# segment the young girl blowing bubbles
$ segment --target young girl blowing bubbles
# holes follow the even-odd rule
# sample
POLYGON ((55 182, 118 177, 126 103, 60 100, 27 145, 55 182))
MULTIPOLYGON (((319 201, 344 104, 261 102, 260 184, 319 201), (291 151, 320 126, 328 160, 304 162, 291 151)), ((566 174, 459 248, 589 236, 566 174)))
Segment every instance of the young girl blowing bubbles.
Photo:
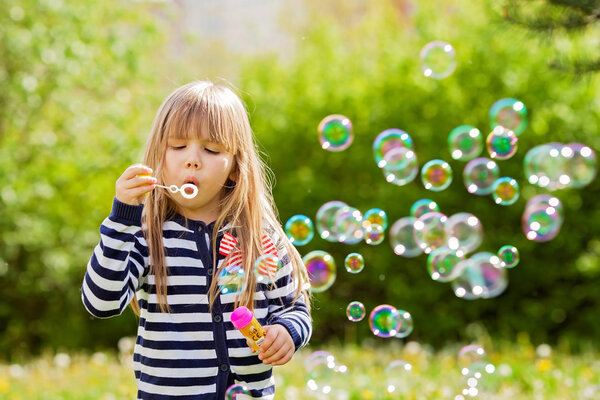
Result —
POLYGON ((170 94, 158 110, 146 148, 144 163, 128 167, 116 181, 116 194, 110 216, 100 226, 101 239, 88 264, 82 287, 82 300, 88 311, 96 317, 109 317, 121 314, 130 302, 140 317, 134 355, 134 367, 139 399, 224 399, 227 388, 234 383, 241 383, 247 387, 252 398, 273 399, 275 389, 271 366, 287 364, 297 349, 307 344, 312 332, 307 274, 298 252, 288 240, 278 221, 273 199, 266 181, 265 168, 257 153, 246 109, 238 96, 228 87, 203 80, 182 86, 170 94), (251 350, 245 338, 231 324, 231 312, 241 304, 253 310, 256 318, 265 327, 265 337, 258 353, 251 350), (266 254, 279 258, 280 267, 270 281, 259 280, 253 272, 254 261, 266 254), (242 290, 221 290, 218 279, 226 268, 238 269, 242 290))

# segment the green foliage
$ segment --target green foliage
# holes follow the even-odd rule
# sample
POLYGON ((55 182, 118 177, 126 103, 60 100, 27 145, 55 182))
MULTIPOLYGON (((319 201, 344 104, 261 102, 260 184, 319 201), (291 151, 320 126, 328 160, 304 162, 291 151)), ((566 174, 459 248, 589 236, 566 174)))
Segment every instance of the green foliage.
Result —
POLYGON ((251 106, 253 126, 277 176, 274 192, 283 223, 294 214, 304 214, 314 218, 319 207, 329 200, 341 200, 363 211, 375 207, 386 210, 391 223, 408 214, 412 203, 421 197, 435 200, 447 216, 462 211, 475 213, 482 221, 486 238, 478 251, 495 251, 504 244, 513 244, 521 251, 521 263, 509 273, 509 288, 497 299, 469 301, 456 298, 448 285, 432 281, 426 272, 426 256, 410 259, 395 256, 387 241, 378 246, 333 244, 317 238, 299 249, 302 255, 318 248, 332 253, 338 265, 337 281, 327 292, 315 294, 313 342, 360 340, 371 336, 366 319, 354 331, 345 317, 345 307, 351 300, 363 301, 369 313, 377 304, 388 303, 411 312, 416 326, 410 338, 438 345, 464 337, 464 327, 472 321, 482 321, 493 334, 509 338, 521 331, 529 332, 535 341, 556 340, 561 336, 598 338, 600 327, 594 320, 600 301, 596 292, 600 274, 598 246, 600 211, 595 204, 600 186, 597 180, 583 190, 564 190, 554 193, 564 202, 566 218, 560 235, 548 244, 526 241, 519 222, 527 199, 543 191, 526 183, 523 174, 523 157, 532 146, 550 142, 583 142, 595 149, 600 147, 598 103, 599 82, 595 76, 579 80, 547 67, 554 49, 505 24, 493 23, 490 11, 474 1, 401 3, 382 0, 368 3, 338 1, 324 5, 314 1, 305 18, 309 23, 295 27, 292 35, 297 38, 295 59, 282 61, 272 58, 258 59, 243 65, 241 81, 251 106), (478 127, 486 136, 489 131, 488 110, 496 100, 509 96, 522 100, 529 109, 529 127, 519 138, 519 151, 512 159, 500 162, 501 175, 515 177, 522 187, 521 198, 510 207, 496 206, 490 197, 469 196, 462 182, 463 162, 452 161, 446 143, 447 134, 457 125, 468 124, 478 127), (400 128, 412 136, 420 165, 435 157, 450 161, 455 179, 445 192, 429 192, 418 180, 400 187, 386 183, 373 160, 371 145, 377 134, 388 128, 400 128), (420 71, 419 51, 428 41, 445 40, 456 48, 457 68, 453 75, 443 80, 426 79, 420 71), (350 149, 337 153, 320 150, 316 129, 321 119, 330 114, 345 114, 354 124, 355 139, 350 149), (358 276, 346 273, 342 264, 346 254, 356 251, 363 254, 367 266, 358 276))
MULTIPOLYGON (((106 332, 102 327, 95 328, 81 304, 79 287, 92 249, 99 237, 98 226, 109 210, 114 191, 114 182, 125 166, 137 160, 156 107, 155 96, 147 94, 155 90, 156 50, 162 46, 158 28, 150 20, 147 10, 134 2, 111 1, 80 4, 58 0, 4 1, 0 14, 0 205, 2 212, 0 223, 0 353, 36 352, 43 346, 83 346, 106 332)), ((131 317, 127 322, 104 324, 122 335, 136 328, 131 317)))

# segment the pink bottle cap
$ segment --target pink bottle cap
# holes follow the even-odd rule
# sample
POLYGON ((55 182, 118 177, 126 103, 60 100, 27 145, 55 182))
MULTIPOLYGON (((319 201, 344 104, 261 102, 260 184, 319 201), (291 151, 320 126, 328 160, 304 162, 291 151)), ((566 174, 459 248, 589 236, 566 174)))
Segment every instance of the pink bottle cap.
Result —
POLYGON ((253 314, 246 306, 242 306, 235 309, 231 315, 231 321, 235 328, 238 329, 244 328, 246 326, 253 320, 253 314))

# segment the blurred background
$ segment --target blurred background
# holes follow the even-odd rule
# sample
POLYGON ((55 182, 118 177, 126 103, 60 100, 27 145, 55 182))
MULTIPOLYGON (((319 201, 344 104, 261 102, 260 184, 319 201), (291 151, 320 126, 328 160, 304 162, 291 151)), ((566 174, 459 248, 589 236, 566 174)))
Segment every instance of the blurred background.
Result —
POLYGON ((445 215, 472 212, 482 222, 484 237, 478 251, 494 252, 507 243, 520 249, 520 264, 507 272, 508 286, 497 298, 467 300, 457 297, 449 284, 433 281, 426 268, 427 255, 407 258, 396 255, 387 237, 380 245, 333 243, 318 237, 298 249, 302 255, 321 249, 334 256, 338 278, 330 288, 314 295, 312 346, 387 345, 390 340, 373 335, 367 319, 354 324, 346 317, 346 306, 355 299, 364 303, 367 314, 379 304, 389 304, 411 313, 415 328, 408 339, 437 349, 483 336, 513 342, 550 343, 578 352, 600 337, 597 312, 600 307, 600 183, 595 178, 584 187, 551 191, 529 183, 523 169, 525 154, 535 146, 552 142, 585 144, 597 152, 600 147, 600 83, 597 76, 600 35, 593 19, 585 18, 593 5, 564 8, 545 2, 451 0, 298 1, 284 0, 193 0, 76 2, 65 0, 3 0, 0 9, 0 308, 0 360, 18 360, 48 351, 97 351, 116 347, 119 339, 135 335, 137 320, 129 310, 121 317, 104 320, 91 319, 80 302, 80 287, 87 262, 99 238, 99 224, 110 212, 115 180, 128 165, 141 161, 144 143, 159 105, 173 89, 193 79, 224 78, 236 86, 246 102, 260 149, 274 173, 274 194, 283 224, 297 213, 313 218, 324 203, 338 199, 364 212, 375 207, 386 211, 390 224, 410 214, 411 204, 424 197, 435 201, 445 215), (520 182, 520 198, 510 206, 496 205, 491 197, 468 194, 461 175, 466 163, 452 159, 446 138, 456 126, 467 124, 478 128, 485 137, 490 131, 489 107, 502 98, 515 98, 526 104, 528 125, 519 137, 517 154, 498 163, 502 174, 520 182), (411 136, 420 166, 432 159, 446 160, 453 169, 453 182, 442 192, 426 191, 419 177, 403 186, 388 183, 373 157, 373 142, 379 133, 389 128, 400 128, 411 136), (528 241, 520 225, 527 200, 540 193, 551 193, 563 203, 564 221, 558 236, 547 242, 528 241), (353 122, 353 145, 340 153, 323 150, 316 131, 321 119, 332 114, 343 114, 353 122), (435 39, 450 43, 455 51, 456 68, 450 76, 438 80, 424 75, 419 51, 435 39), (345 272, 344 259, 349 252, 361 252, 366 266, 359 275, 345 272))

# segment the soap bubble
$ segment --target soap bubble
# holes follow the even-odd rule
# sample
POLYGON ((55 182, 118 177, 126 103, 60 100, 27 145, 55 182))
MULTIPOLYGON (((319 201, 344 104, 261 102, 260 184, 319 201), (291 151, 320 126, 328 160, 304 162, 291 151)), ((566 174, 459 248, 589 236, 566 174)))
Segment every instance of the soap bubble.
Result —
POLYGON ((480 378, 485 373, 489 373, 494 370, 489 367, 490 364, 487 360, 487 355, 482 346, 475 344, 462 347, 459 351, 457 362, 463 376, 480 378))
POLYGON ((469 125, 460 125, 451 131, 448 137, 448 145, 450 153, 453 159, 463 161, 468 161, 480 155, 483 148, 483 138, 481 132, 476 127, 469 125))
POLYGON ((365 242, 370 245, 377 245, 381 243, 385 238, 385 234, 382 226, 377 224, 369 224, 364 230, 365 242))
POLYGON ((539 242, 543 242, 551 240, 559 233, 563 221, 562 208, 562 204, 558 198, 546 195, 538 195, 529 200, 526 205, 522 218, 522 228, 527 239, 539 242))
POLYGON ((479 219, 471 213, 462 212, 460 213, 456 213, 449 217, 445 224, 446 233, 448 238, 448 247, 453 250, 460 250, 465 253, 473 252, 481 243, 483 239, 483 228, 479 219))
POLYGON ((347 384, 347 370, 346 366, 340 364, 336 361, 334 356, 328 352, 324 351, 317 351, 310 354, 304 361, 304 365, 307 376, 307 386, 309 390, 328 395, 342 391, 347 384))
POLYGON ((381 226, 384 230, 387 229, 388 223, 387 213, 383 210, 378 208, 372 208, 365 212, 363 216, 363 220, 371 224, 376 224, 381 226))
POLYGON ((509 177, 503 177, 496 180, 493 186, 493 190, 492 195, 496 204, 503 205, 512 205, 518 200, 520 193, 518 182, 514 179, 509 177))
POLYGON ((384 372, 386 392, 398 395, 407 395, 411 390, 414 385, 415 379, 415 375, 413 367, 411 364, 403 360, 393 360, 386 368, 384 372))
POLYGON ((365 263, 364 259, 362 255, 358 253, 351 253, 346 256, 345 261, 345 265, 347 272, 355 274, 360 272, 365 268, 365 263))
POLYGON ((266 254, 259 257, 255 260, 253 268, 253 272, 258 283, 264 283, 269 284, 275 282, 277 272, 283 267, 281 262, 279 258, 273 254, 266 254))
POLYGON ((338 209, 334 215, 335 223, 335 230, 337 234, 338 241, 348 244, 355 244, 359 242, 364 238, 363 219, 362 213, 354 207, 345 206, 338 209))
POLYGON ((375 161, 380 169, 381 168, 385 167, 387 162, 384 159, 386 154, 393 149, 398 148, 402 148, 413 149, 413 144, 412 139, 409 134, 399 129, 392 128, 383 131, 376 137, 373 143, 373 150, 375 161))
POLYGON ((250 397, 250 393, 248 389, 245 385, 236 383, 228 387, 225 393, 225 400, 241 400, 246 399, 250 397))
POLYGON ((336 221, 335 217, 338 210, 349 205, 340 201, 329 201, 321 206, 317 212, 316 217, 316 226, 321 238, 331 242, 338 242, 338 239, 336 229, 336 221))
POLYGON ((417 219, 414 224, 414 235, 415 241, 426 254, 429 254, 433 249, 444 246, 447 242, 447 234, 445 230, 445 225, 448 218, 444 214, 437 212, 429 212, 417 219))
POLYGON ((244 270, 241 265, 228 265, 221 270, 217 278, 217 284, 222 294, 238 294, 244 291, 247 285, 246 278, 246 274, 244 270))
POLYGON ((412 317, 410 313, 404 310, 398 309, 396 310, 398 317, 398 324, 397 324, 395 337, 402 338, 409 336, 412 332, 414 327, 412 317))
POLYGON ((416 257, 424 252, 415 240, 414 229, 414 223, 418 220, 411 216, 410 216, 398 219, 391 227, 389 232, 390 238, 390 244, 395 254, 405 257, 416 257))
POLYGON ((511 158, 517 152, 518 138, 513 131, 497 125, 487 137, 486 142, 486 146, 491 158, 503 160, 511 158))
POLYGON ((354 301, 350 303, 349 303, 347 307, 346 312, 347 316, 350 321, 355 322, 361 321, 365 317, 366 313, 364 305, 360 302, 358 301, 354 301))
POLYGON ((419 170, 415 152, 411 149, 403 147, 398 147, 390 150, 386 153, 382 162, 384 165, 381 169, 384 176, 387 182, 394 184, 398 186, 402 186, 410 182, 412 182, 417 175, 419 170))
POLYGON ((430 77, 436 79, 442 79, 447 77, 453 73, 456 67, 456 56, 454 48, 449 43, 442 41, 432 41, 424 46, 420 52, 420 56, 423 72, 426 77, 430 77))
POLYGON ((314 227, 312 222, 310 218, 304 215, 294 215, 286 222, 285 226, 285 230, 286 234, 290 240, 294 245, 299 246, 305 245, 311 241, 314 236, 314 227))
POLYGON ((577 143, 571 143, 565 146, 571 150, 572 154, 567 165, 566 175, 570 177, 570 186, 576 188, 581 188, 586 186, 594 180, 597 170, 597 165, 595 152, 589 147, 583 144, 577 143))
POLYGON ((420 199, 415 201, 411 207, 410 212, 411 216, 418 218, 427 213, 432 211, 441 212, 439 207, 436 202, 430 199, 420 199))
POLYGON ((320 123, 318 127, 319 136, 319 140, 323 149, 336 152, 345 150, 347 148, 351 145, 354 137, 352 123, 346 116, 336 114, 325 117, 320 123))
POLYGON ((374 308, 370 314, 369 321, 370 328, 374 335, 385 338, 392 337, 397 334, 399 319, 399 315, 396 308, 387 304, 383 304, 374 308))
POLYGON ((503 245, 498 251, 498 256, 500 259, 502 266, 506 268, 514 268, 519 263, 520 259, 519 253, 518 249, 514 246, 510 245, 503 245))
POLYGON ((524 131, 527 126, 527 109, 524 103, 516 99, 510 98, 505 98, 497 101, 492 105, 489 111, 490 126, 492 130, 497 126, 502 126, 514 132, 518 136, 524 131))
POLYGON ((421 169, 421 177, 424 187, 429 190, 436 191, 441 191, 447 188, 452 181, 452 170, 449 164, 442 160, 435 159, 427 162, 421 169))
POLYGON ((448 282, 454 279, 461 274, 462 270, 457 266, 462 259, 465 259, 461 251, 459 256, 457 251, 444 247, 440 247, 433 250, 429 255, 427 261, 427 269, 432 279, 441 282, 448 282))
POLYGON ((492 193, 493 189, 493 185, 499 177, 499 168, 496 162, 488 158, 481 157, 472 160, 464 167, 463 174, 464 184, 468 192, 477 195, 487 195, 492 193))
POLYGON ((471 257, 460 262, 458 267, 464 268, 462 272, 456 279, 451 282, 452 287, 456 296, 463 299, 491 298, 496 297, 502 293, 506 288, 508 284, 506 269, 502 267, 500 259, 497 255, 487 252, 481 252, 473 255, 471 257))
POLYGON ((323 292, 331 287, 335 281, 336 277, 336 266, 333 257, 327 252, 319 250, 315 250, 305 255, 302 260, 306 267, 311 285, 312 292, 318 293, 323 292))

